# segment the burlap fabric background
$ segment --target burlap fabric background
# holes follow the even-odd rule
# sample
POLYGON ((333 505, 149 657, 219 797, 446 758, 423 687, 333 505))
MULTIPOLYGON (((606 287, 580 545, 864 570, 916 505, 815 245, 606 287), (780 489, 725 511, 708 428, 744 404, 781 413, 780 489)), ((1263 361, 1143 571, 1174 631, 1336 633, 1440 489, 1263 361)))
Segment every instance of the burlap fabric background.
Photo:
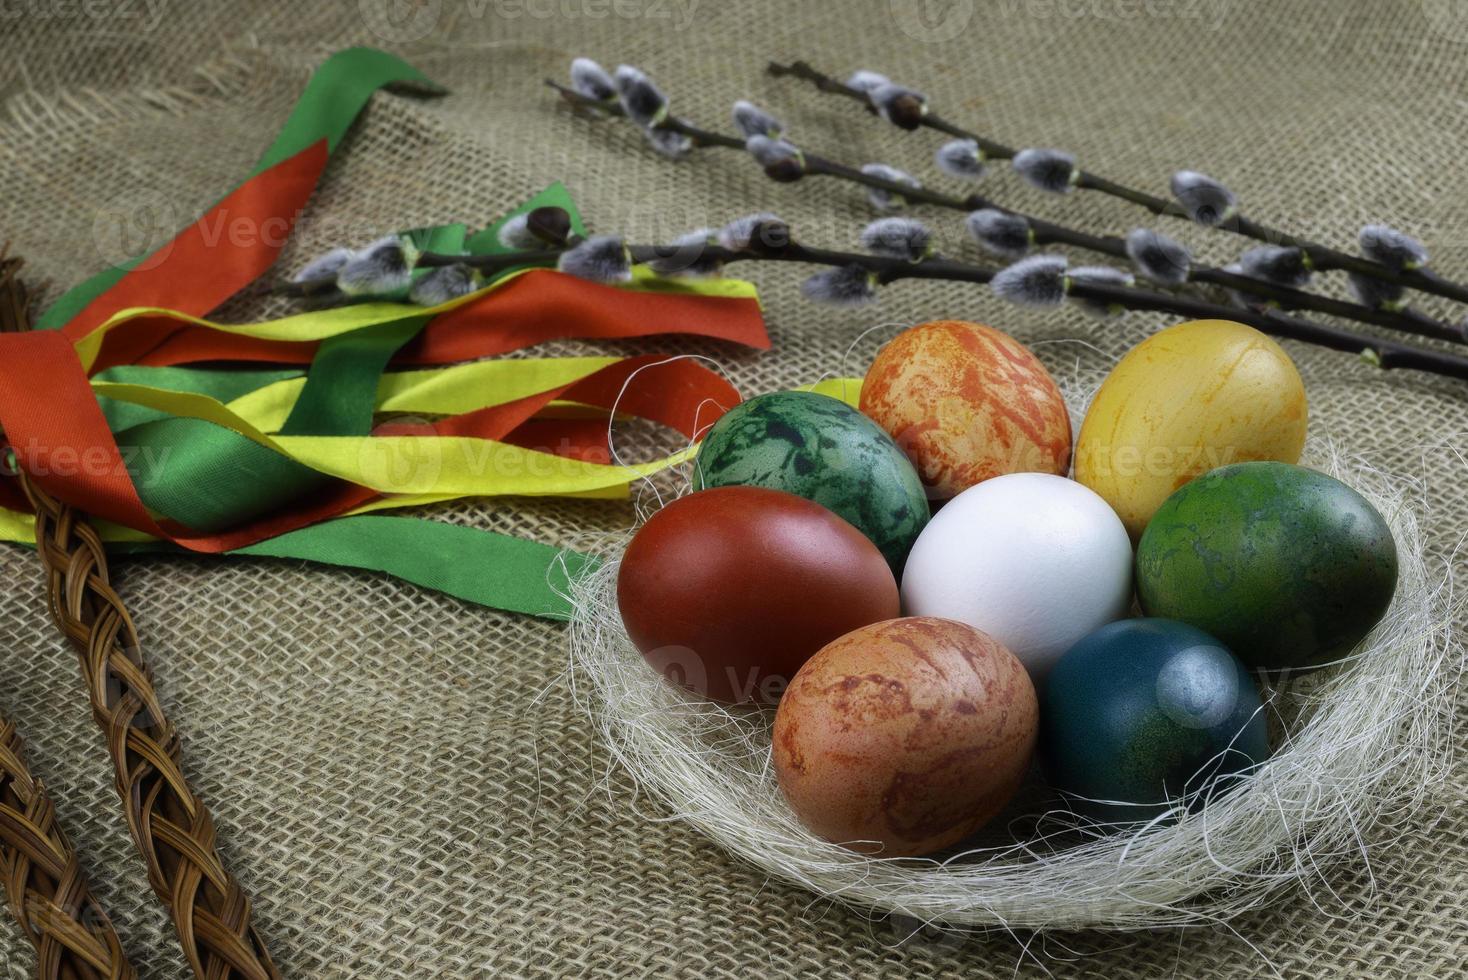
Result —
MULTIPOLYGON (((903 136, 839 102, 760 74, 767 56, 806 57, 839 73, 865 64, 927 88, 941 110, 1016 143, 1070 147, 1101 172, 1159 189, 1172 169, 1192 165, 1228 180, 1256 214, 1345 245, 1363 219, 1387 220, 1424 236, 1444 272, 1468 278, 1468 201, 1462 169, 1468 6, 1456 0, 1258 3, 1235 0, 1004 0, 716 3, 712 0, 486 0, 460 8, 430 0, 384 18, 385 3, 209 5, 181 0, 8 0, 0 5, 0 230, 59 288, 120 258, 149 227, 178 227, 240 179, 281 123, 312 66, 334 47, 367 42, 401 52, 455 92, 433 103, 379 95, 331 168, 285 261, 290 268, 324 245, 433 221, 485 221, 555 178, 565 180, 596 227, 647 240, 763 206, 780 211, 812 242, 848 244, 868 212, 860 193, 835 182, 771 185, 746 158, 720 151, 677 165, 655 158, 627 126, 591 124, 561 109, 538 83, 578 54, 639 64, 665 85, 682 115, 722 127, 731 100, 748 95, 782 114, 803 146, 857 163, 881 159, 930 177, 931 135, 903 136)), ((1364 831, 1374 859, 1337 870, 1323 886, 1223 929, 1127 936, 940 938, 865 917, 765 879, 665 815, 611 768, 570 700, 559 628, 476 608, 379 577, 281 562, 156 559, 125 564, 120 578, 233 866, 257 899, 259 923, 287 977, 755 975, 1025 976, 1042 972, 1021 951, 1026 944, 1060 977, 1449 976, 1462 971, 1468 862, 1468 792, 1460 763, 1429 814, 1364 831)), ((180 978, 183 963, 131 850, 71 657, 47 622, 34 554, 0 548, 0 705, 17 720, 143 975, 180 978)), ((798 297, 799 269, 756 269, 777 349, 765 356, 673 340, 636 347, 716 356, 747 394, 863 368, 880 342, 901 326, 940 315, 985 319, 1034 344, 1056 373, 1093 382, 1119 353, 1167 320, 1149 315, 1101 326, 1072 312, 1022 314, 967 286, 900 284, 859 314, 815 308, 798 297)), ((1468 387, 1420 375, 1383 375, 1345 356, 1292 346, 1308 383, 1313 429, 1410 480, 1444 564, 1468 525, 1462 436, 1468 425, 1468 387)), ((437 516, 561 541, 631 522, 630 505, 507 501, 443 509, 437 516)), ((1001 172, 987 186, 1003 201, 1102 230, 1125 231, 1139 214, 1104 201, 1043 198, 1001 172)), ((4 975, 28 976, 33 956, 13 929, 0 930, 4 975)), ((949 249, 967 255, 953 217, 934 216, 949 249)), ((230 304, 231 317, 273 312, 249 298, 230 304)), ((1222 260, 1237 241, 1192 234, 1222 260)))

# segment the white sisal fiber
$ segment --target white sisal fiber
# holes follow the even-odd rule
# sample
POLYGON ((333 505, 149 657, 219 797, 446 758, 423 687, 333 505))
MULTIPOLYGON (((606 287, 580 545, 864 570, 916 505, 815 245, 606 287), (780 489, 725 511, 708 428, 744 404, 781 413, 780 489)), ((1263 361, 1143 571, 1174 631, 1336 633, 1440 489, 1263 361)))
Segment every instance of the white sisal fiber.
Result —
POLYGON ((602 565, 574 583, 569 644, 575 690, 616 760, 672 811, 742 860, 825 898, 954 929, 1127 929, 1223 922, 1268 902, 1288 888, 1320 881, 1326 867, 1342 860, 1365 860, 1368 846, 1387 846, 1381 824, 1421 808, 1444 773, 1452 736, 1452 697, 1461 669, 1461 652, 1446 628, 1452 599, 1449 568, 1429 571, 1414 514, 1391 479, 1327 446, 1314 446, 1303 462, 1355 487, 1384 514, 1397 540, 1400 570, 1397 594, 1386 617, 1352 656, 1329 668, 1263 688, 1275 732, 1273 757, 1238 786, 1197 813, 1182 812, 1175 823, 1114 832, 1085 826, 1044 804, 986 831, 985 846, 928 860, 865 857, 816 838, 799 825, 777 788, 770 755, 770 711, 726 709, 674 688, 649 668, 625 636, 616 605, 615 582, 625 535, 601 542, 602 565))

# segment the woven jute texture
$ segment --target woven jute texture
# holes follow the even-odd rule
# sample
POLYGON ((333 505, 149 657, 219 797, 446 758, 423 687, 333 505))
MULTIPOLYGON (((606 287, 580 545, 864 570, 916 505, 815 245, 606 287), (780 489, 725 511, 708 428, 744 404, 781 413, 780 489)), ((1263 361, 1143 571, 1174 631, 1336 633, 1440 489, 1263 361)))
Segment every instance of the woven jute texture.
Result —
MULTIPOLYGON (((837 74, 865 64, 925 88, 944 114, 1013 143, 1069 147, 1098 172, 1160 191, 1170 170, 1190 165, 1226 179, 1256 216, 1346 246, 1363 220, 1384 220, 1422 235, 1444 273, 1468 278, 1468 200, 1462 170, 1468 6, 1456 0, 1263 3, 1240 0, 997 0, 716 3, 712 0, 482 0, 476 3, 201 4, 170 0, 18 0, 0 7, 0 230, 51 284, 47 297, 193 217, 241 178, 281 124, 310 71, 332 48, 363 42, 400 52, 454 92, 433 102, 379 94, 334 161, 284 260, 289 269, 322 247, 440 220, 486 221, 556 178, 566 181, 593 225, 647 241, 762 207, 778 211, 811 243, 848 245, 869 212, 860 192, 829 180, 775 186, 741 155, 716 150, 677 165, 655 157, 627 125, 590 123, 563 110, 539 83, 577 55, 640 64, 667 88, 680 115, 717 127, 741 95, 776 109, 806 148, 855 163, 882 159, 931 179, 932 134, 902 135, 840 101, 761 75, 767 57, 804 58, 837 74)), ((1366 859, 1332 870, 1325 883, 1223 929, 1132 935, 945 937, 843 908, 766 879, 674 821, 611 766, 571 699, 560 628, 466 605, 377 576, 281 562, 158 558, 119 563, 114 578, 136 618, 163 698, 184 735, 187 770, 215 813, 224 857, 257 900, 256 922, 287 977, 587 976, 1042 976, 1026 948, 1060 977, 1461 976, 1468 877, 1468 771, 1458 762, 1429 812, 1363 831, 1366 859)), ((16 721, 141 975, 173 979, 186 971, 129 840, 72 654, 49 626, 36 554, 0 548, 0 707, 16 721)), ((863 368, 881 342, 902 326, 941 316, 986 320, 1030 342, 1057 375, 1086 384, 1166 318, 1141 315, 1103 326, 1072 312, 1021 313, 961 284, 897 284, 873 310, 833 313, 802 301, 797 268, 755 268, 776 346, 766 355, 674 340, 612 348, 708 354, 749 394, 863 368)), ((1434 558, 1446 568, 1468 524, 1468 387, 1436 378, 1378 373, 1349 357, 1291 345, 1309 387, 1313 439, 1332 439, 1404 481, 1425 517, 1434 558)), ((631 524, 631 504, 508 500, 443 507, 432 516, 558 541, 631 524)), ((1043 198, 1001 171, 985 187, 1002 202, 1099 231, 1125 231, 1143 216, 1108 200, 1043 198)), ((27 977, 33 954, 18 930, 0 929, 3 975, 27 977)), ((1173 225, 1211 260, 1227 261, 1243 243, 1173 225)), ((949 215, 933 219, 947 251, 976 258, 949 215)), ((238 319, 279 309, 245 296, 222 311, 238 319)), ((568 342, 538 353, 592 350, 568 342)))

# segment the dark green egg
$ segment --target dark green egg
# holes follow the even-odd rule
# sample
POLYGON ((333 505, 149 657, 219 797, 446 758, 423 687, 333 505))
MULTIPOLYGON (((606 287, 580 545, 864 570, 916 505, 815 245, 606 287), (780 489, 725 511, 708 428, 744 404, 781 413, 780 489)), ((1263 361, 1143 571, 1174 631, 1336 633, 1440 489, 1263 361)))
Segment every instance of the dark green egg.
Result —
POLYGON ((1221 467, 1183 486, 1166 500, 1143 532, 1136 553, 1138 594, 1146 614, 1184 621, 1214 635, 1251 666, 1272 669, 1306 666, 1347 655, 1385 614, 1394 593, 1398 573, 1396 545, 1383 517, 1355 489, 1314 470, 1277 462, 1250 462, 1221 467))
POLYGON ((931 515, 921 479, 901 449, 882 428, 842 400, 810 392, 786 391, 757 396, 731 409, 710 428, 698 454, 694 480, 695 489, 735 485, 752 485, 785 491, 821 504, 855 526, 878 547, 896 574, 900 574, 909 550, 931 515))
POLYGON ((1041 746, 1047 774, 1077 811, 1106 822, 1150 820, 1165 812, 1171 802, 1186 798, 1194 810, 1238 781, 1238 776, 1269 757, 1266 723, 1253 677, 1244 665, 1212 636, 1185 624, 1163 619, 1133 619, 1109 624, 1083 638, 1058 661, 1047 679, 1041 703, 1041 746))

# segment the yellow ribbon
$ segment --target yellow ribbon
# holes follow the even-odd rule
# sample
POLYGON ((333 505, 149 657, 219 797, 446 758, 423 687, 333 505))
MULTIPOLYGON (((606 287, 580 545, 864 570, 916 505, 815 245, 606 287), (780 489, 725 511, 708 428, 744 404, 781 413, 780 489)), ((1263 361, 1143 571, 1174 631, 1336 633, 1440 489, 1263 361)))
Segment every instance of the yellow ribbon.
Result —
MULTIPOLYGON (((384 374, 379 382, 375 405, 375 411, 453 415, 513 401, 576 382, 622 359, 614 357, 575 357, 569 358, 517 359, 481 361, 436 368, 384 374)), ((276 432, 291 410, 306 380, 302 377, 275 382, 226 403, 231 412, 263 432, 276 432)), ((97 394, 111 395, 106 382, 92 382, 97 394)))

